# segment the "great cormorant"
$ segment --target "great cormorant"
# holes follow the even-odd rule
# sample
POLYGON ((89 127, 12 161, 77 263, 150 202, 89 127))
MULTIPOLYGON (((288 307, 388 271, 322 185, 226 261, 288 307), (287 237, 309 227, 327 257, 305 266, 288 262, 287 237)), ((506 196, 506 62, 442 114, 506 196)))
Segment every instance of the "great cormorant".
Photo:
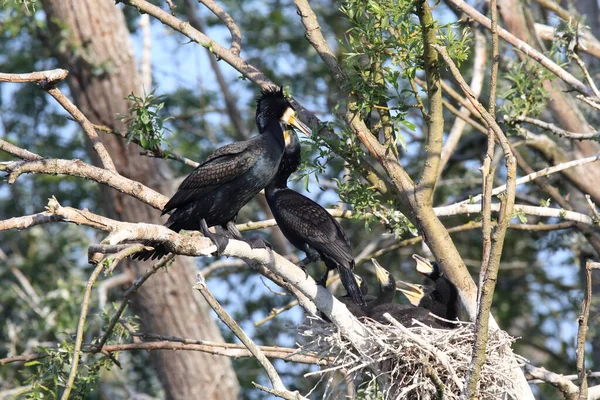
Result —
MULTIPOLYGON (((256 123, 260 134, 244 141, 236 142, 220 147, 209 156, 182 182, 177 191, 163 208, 163 214, 172 212, 165 226, 177 232, 181 230, 199 230, 216 244, 218 255, 224 250, 229 240, 227 236, 211 233, 208 228, 214 226, 222 226, 235 239, 244 240, 234 223, 235 218, 242 207, 247 203, 271 181, 276 173, 283 155, 286 143, 281 123, 294 126, 306 134, 310 134, 309 128, 297 119, 293 108, 286 98, 281 88, 270 88, 263 90, 257 100, 256 123)), ((166 247, 154 244, 155 250, 138 253, 135 257, 143 260, 160 258, 167 253, 166 247)))
POLYGON ((325 287, 329 270, 337 269, 343 285, 351 299, 357 304, 364 305, 364 299, 352 271, 355 265, 349 240, 339 223, 322 207, 312 200, 287 187, 287 181, 290 175, 296 171, 301 161, 301 147, 297 135, 291 131, 290 144, 286 146, 285 152, 276 175, 272 181, 265 189, 266 198, 275 219, 284 236, 297 248, 306 253, 307 257, 297 265, 305 269, 305 265, 321 258, 325 262, 327 270, 318 283, 325 287))
POLYGON ((430 311, 425 308, 413 305, 397 304, 393 303, 396 291, 396 281, 393 276, 373 259, 373 264, 375 265, 377 278, 379 283, 380 293, 377 299, 367 306, 368 311, 367 316, 377 321, 386 324, 390 323, 382 316, 388 312, 392 317, 404 325, 408 327, 414 326, 414 320, 418 320, 424 324, 436 328, 443 328, 440 322, 430 315, 430 311))
POLYGON ((432 299, 432 308, 429 309, 436 315, 448 320, 456 320, 459 316, 460 307, 458 291, 455 285, 447 278, 443 275, 443 271, 438 263, 418 255, 414 253, 413 258, 416 262, 416 270, 436 283, 435 284, 435 290, 429 294, 432 299))

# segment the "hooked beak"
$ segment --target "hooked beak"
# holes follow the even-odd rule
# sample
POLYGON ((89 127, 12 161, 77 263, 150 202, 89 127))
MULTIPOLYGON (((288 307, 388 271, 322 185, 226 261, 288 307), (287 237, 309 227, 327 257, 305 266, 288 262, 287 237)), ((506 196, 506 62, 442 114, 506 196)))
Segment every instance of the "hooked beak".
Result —
POLYGON ((281 121, 285 124, 290 125, 306 135, 309 136, 313 133, 310 128, 299 120, 295 112, 292 108, 288 108, 288 110, 284 114, 281 121))
POLYGON ((377 260, 372 258, 371 260, 375 268, 376 277, 380 283, 385 284, 388 280, 389 274, 377 261, 377 260))
POLYGON ((417 265, 416 266, 417 271, 422 274, 426 275, 430 275, 434 270, 433 266, 431 263, 431 261, 417 254, 413 254, 412 258, 416 261, 417 265))
POLYGON ((402 292, 412 305, 418 306, 421 300, 425 296, 423 289, 418 285, 398 280, 396 282, 396 286, 404 286, 407 288, 403 289, 397 288, 398 291, 402 292))

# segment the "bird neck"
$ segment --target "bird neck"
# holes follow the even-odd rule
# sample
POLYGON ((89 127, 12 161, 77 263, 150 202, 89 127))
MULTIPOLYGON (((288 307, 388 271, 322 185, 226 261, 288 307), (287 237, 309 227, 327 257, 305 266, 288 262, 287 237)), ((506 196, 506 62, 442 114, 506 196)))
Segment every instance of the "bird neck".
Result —
POLYGON ((259 131, 260 133, 276 143, 279 149, 283 149, 285 146, 285 142, 283 134, 283 130, 278 120, 269 120, 265 125, 259 126, 259 131))
POLYGON ((379 295, 374 302, 373 306, 389 303, 393 303, 395 295, 396 289, 395 281, 391 278, 383 286, 380 282, 379 289, 379 295))
POLYGON ((287 189, 287 183, 290 176, 293 173, 297 170, 301 162, 301 146, 297 135, 292 131, 290 134, 290 142, 287 144, 277 172, 271 183, 267 186, 266 191, 272 192, 283 189, 287 189))

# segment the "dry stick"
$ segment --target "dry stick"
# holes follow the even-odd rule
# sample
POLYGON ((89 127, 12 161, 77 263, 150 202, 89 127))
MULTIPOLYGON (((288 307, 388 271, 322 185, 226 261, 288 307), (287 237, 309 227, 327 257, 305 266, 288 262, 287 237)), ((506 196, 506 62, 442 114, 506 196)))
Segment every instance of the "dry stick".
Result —
POLYGON ((239 28, 231 16, 216 3, 211 0, 199 0, 199 2, 203 4, 216 16, 223 22, 229 31, 231 36, 231 45, 229 51, 236 56, 240 54, 241 50, 241 44, 242 40, 241 36, 241 32, 239 28))
POLYGON ((174 254, 170 254, 164 259, 154 265, 139 278, 136 281, 124 294, 120 305, 118 309, 111 319, 107 328, 104 334, 100 340, 95 346, 94 352, 100 351, 104 346, 109 338, 113 330, 127 306, 130 297, 137 292, 138 289, 154 274, 160 269, 164 267, 174 258, 174 254))
POLYGON ((489 327, 490 309, 500 260, 506 232, 512 216, 516 191, 516 161, 507 138, 499 127, 494 119, 477 100, 464 80, 445 49, 440 46, 433 46, 443 58, 468 99, 481 115, 500 142, 506 160, 507 176, 507 193, 504 200, 500 206, 500 214, 498 227, 494 231, 487 274, 484 284, 481 288, 482 295, 477 314, 476 325, 476 339, 473 352, 473 358, 468 372, 464 390, 467 397, 471 398, 475 396, 481 367, 485 359, 485 352, 489 327))
POLYGON ((600 223, 600 215, 596 207, 589 194, 586 194, 585 197, 588 204, 593 214, 594 218, 595 225, 598 226, 600 223))
POLYGON ((600 132, 597 131, 581 133, 570 132, 559 127, 554 124, 528 117, 522 116, 515 118, 515 121, 519 121, 529 123, 535 125, 551 132, 552 133, 565 138, 576 140, 600 140, 600 132))
POLYGON ((576 61, 583 73, 586 80, 592 89, 596 97, 596 98, 600 99, 600 93, 594 82, 594 81, 590 75, 588 70, 585 65, 585 63, 581 59, 577 53, 573 53, 571 57, 576 61))
POLYGON ((298 393, 294 394, 288 392, 272 364, 258 347, 247 335, 229 314, 225 311, 214 297, 206 285, 206 283, 201 273, 198 273, 198 281, 192 288, 197 289, 210 306, 215 312, 220 320, 228 326, 228 327, 248 349, 254 356, 266 372, 272 384, 274 390, 282 393, 284 398, 289 398, 294 399, 299 397, 298 393))
POLYGON ((29 160, 29 161, 42 159, 43 157, 34 153, 30 152, 29 150, 23 149, 4 140, 0 139, 0 150, 1 150, 10 154, 23 160, 29 160))
POLYGON ((256 327, 260 326, 269 321, 273 319, 280 314, 298 305, 298 300, 294 300, 282 307, 274 308, 270 311, 269 315, 261 320, 254 323, 255 328, 256 327))
POLYGON ((113 171, 91 165, 80 160, 48 159, 38 159, 29 161, 20 161, 0 162, 0 171, 4 171, 8 173, 8 183, 12 184, 21 174, 30 173, 61 174, 78 177, 104 184, 121 192, 129 195, 157 209, 161 210, 169 199, 161 194, 136 181, 127 178, 113 171))
POLYGON ((0 73, 0 82, 22 83, 29 82, 46 82, 50 84, 54 84, 65 79, 68 75, 68 71, 64 69, 53 69, 55 70, 38 71, 27 73, 20 74, 0 73))
POLYGON ((595 109, 600 111, 600 104, 583 95, 577 95, 576 98, 582 101, 591 107, 595 109))
MULTIPOLYGON (((600 154, 571 161, 542 169, 529 174, 516 180, 516 184, 517 186, 534 180, 538 178, 546 176, 572 168, 600 160, 600 154)), ((477 195, 454 204, 460 204, 475 203, 481 200, 481 195, 477 195)), ((492 195, 498 195, 506 190, 506 185, 502 185, 492 190, 492 195)))
MULTIPOLYGON (((123 351, 153 350, 194 351, 198 351, 216 355, 221 355, 234 358, 253 357, 247 348, 243 345, 237 344, 192 340, 176 338, 166 339, 154 342, 141 342, 137 336, 133 337, 139 341, 135 343, 108 345, 102 347, 101 351, 108 354, 123 351)), ((328 359, 311 354, 298 354, 298 349, 286 348, 271 346, 259 346, 260 349, 270 358, 305 364, 328 365, 328 359)), ((11 363, 26 362, 45 358, 50 355, 46 353, 33 353, 0 359, 0 365, 6 365, 11 363)), ((96 353, 96 346, 92 344, 82 346, 83 353, 96 353)))
MULTIPOLYGON (((154 16, 162 23, 181 33, 193 41, 208 49, 212 54, 226 62, 251 81, 263 88, 275 85, 270 79, 255 67, 239 56, 233 53, 187 23, 179 19, 158 7, 144 0, 121 0, 124 4, 134 7, 141 12, 154 16)), ((361 172, 367 181, 383 194, 389 192, 388 184, 370 164, 364 157, 349 157, 344 157, 350 155, 345 147, 335 146, 331 148, 343 158, 348 158, 356 170, 361 172)), ((331 130, 326 127, 314 114, 309 112, 299 102, 293 101, 301 117, 306 120, 309 126, 323 128, 316 131, 327 143, 339 143, 339 137, 331 130)))
POLYGON ((405 327, 388 313, 384 313, 383 317, 403 333, 420 346, 432 354, 443 364, 454 383, 459 389, 461 385, 461 382, 456 373, 456 372, 450 363, 448 359, 448 355, 441 351, 436 348, 405 327))
POLYGON ((117 174, 116 169, 111 157, 98 136, 92 124, 86 117, 59 89, 52 85, 47 85, 45 84, 41 87, 56 100, 75 120, 81 127, 87 135, 91 142, 95 151, 99 156, 102 166, 106 169, 117 174))
MULTIPOLYGON (((524 53, 529 57, 543 66, 574 89, 575 90, 586 96, 594 96, 594 92, 588 87, 558 65, 525 42, 519 39, 504 29, 500 27, 498 29, 498 36, 524 53)), ((491 21, 486 17, 468 4, 463 0, 446 0, 446 2, 456 7, 480 24, 491 30, 491 21)))
POLYGON ((596 263, 588 260, 585 267, 586 271, 586 288, 585 297, 582 304, 582 311, 578 319, 579 327, 577 337, 576 361, 577 367, 577 372, 579 379, 579 400, 586 400, 588 397, 588 385, 585 367, 585 346, 591 302, 592 298, 592 269, 600 269, 600 263, 596 263))
POLYGON ((0 221, 0 231, 12 229, 16 229, 20 230, 28 228, 34 226, 47 223, 58 222, 63 221, 63 218, 57 215, 52 214, 48 212, 43 212, 25 216, 11 218, 9 219, 0 221))
POLYGON ((524 369, 525 373, 534 379, 538 379, 542 381, 550 384, 555 387, 563 393, 566 399, 575 399, 579 390, 575 384, 562 375, 549 371, 542 367, 535 367, 530 364, 525 364, 524 369))
POLYGON ((104 264, 99 264, 95 268, 86 284, 81 309, 76 335, 70 372, 61 400, 66 400, 68 399, 74 383, 77 373, 78 365, 82 350, 81 352, 83 341, 83 333, 88 311, 92 288, 99 275, 104 268, 104 264))

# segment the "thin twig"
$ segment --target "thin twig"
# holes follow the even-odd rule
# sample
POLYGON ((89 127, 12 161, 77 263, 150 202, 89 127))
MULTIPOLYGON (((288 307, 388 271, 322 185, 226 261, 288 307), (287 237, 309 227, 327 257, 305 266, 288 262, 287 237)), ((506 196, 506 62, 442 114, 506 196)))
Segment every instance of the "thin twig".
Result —
POLYGON ((99 157, 102 165, 106 169, 115 173, 117 173, 116 168, 111 157, 98 136, 92 124, 82 112, 57 88, 52 85, 42 85, 42 87, 49 94, 70 114, 86 133, 92 144, 93 148, 99 157))
POLYGON ((104 264, 98 264, 92 273, 86 285, 83 298, 79 320, 77 327, 75 342, 73 350, 73 357, 69 375, 61 400, 67 400, 69 396, 76 378, 79 360, 82 352, 83 337, 84 329, 88 311, 92 288, 97 279, 104 267, 104 264))
POLYGON ((574 53, 571 56, 576 62, 579 66, 583 73, 586 80, 592 89, 596 97, 596 98, 600 99, 600 93, 588 71, 583 61, 579 56, 578 54, 574 53))
POLYGON ((590 309, 592 298, 592 269, 600 268, 600 264, 587 260, 585 268, 586 285, 585 288, 585 296, 582 305, 582 311, 578 319, 578 323, 579 327, 577 337, 576 361, 577 367, 577 372, 579 379, 579 391, 578 400, 587 400, 588 396, 588 390, 587 373, 585 369, 585 345, 588 328, 588 324, 590 309))
POLYGON ((559 127, 554 124, 543 121, 537 119, 524 116, 520 116, 514 120, 532 124, 538 126, 555 134, 561 137, 576 140, 600 140, 600 132, 597 131, 581 133, 570 132, 559 127))
POLYGON ((266 372, 271 382, 274 389, 279 392, 288 392, 272 364, 254 342, 248 336, 229 314, 225 311, 214 297, 206 285, 206 283, 201 273, 198 273, 198 282, 194 285, 194 289, 198 290, 223 323, 225 323, 228 327, 249 350, 254 356, 266 372))
POLYGON ((108 340, 113 330, 127 306, 130 297, 134 295, 141 286, 154 274, 159 270, 169 264, 175 256, 174 254, 170 254, 159 262, 153 265, 151 269, 147 270, 124 294, 120 305, 118 309, 111 319, 105 333, 95 346, 94 352, 100 351, 104 346, 108 340))
POLYGON ((271 320, 280 314, 298 305, 298 300, 294 300, 282 307, 274 308, 270 311, 269 315, 261 320, 254 323, 254 326, 257 327, 271 320))
MULTIPOLYGON (((546 176, 572 168, 594 162, 600 160, 600 154, 592 156, 567 162, 545 168, 527 175, 516 180, 516 185, 518 186, 525 183, 530 182, 538 178, 546 176)), ((460 204, 475 203, 481 200, 481 194, 473 196, 468 199, 461 201, 455 204, 460 204)), ((497 195, 505 191, 506 189, 506 184, 493 189, 492 194, 497 195)))

